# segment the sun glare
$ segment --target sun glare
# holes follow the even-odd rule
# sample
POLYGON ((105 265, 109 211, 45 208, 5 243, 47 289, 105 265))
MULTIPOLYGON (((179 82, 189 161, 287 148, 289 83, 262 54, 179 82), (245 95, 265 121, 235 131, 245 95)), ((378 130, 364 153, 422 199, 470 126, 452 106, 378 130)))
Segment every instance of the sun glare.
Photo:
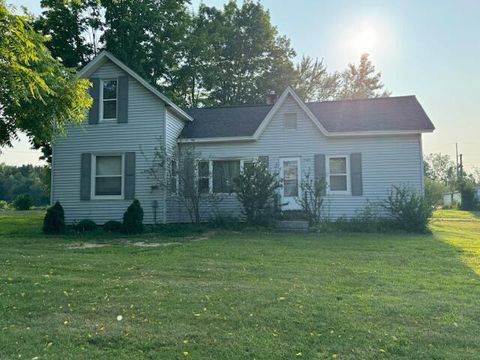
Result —
POLYGON ((377 32, 372 28, 365 28, 353 35, 351 45, 355 52, 362 53, 372 53, 377 45, 378 39, 377 32))

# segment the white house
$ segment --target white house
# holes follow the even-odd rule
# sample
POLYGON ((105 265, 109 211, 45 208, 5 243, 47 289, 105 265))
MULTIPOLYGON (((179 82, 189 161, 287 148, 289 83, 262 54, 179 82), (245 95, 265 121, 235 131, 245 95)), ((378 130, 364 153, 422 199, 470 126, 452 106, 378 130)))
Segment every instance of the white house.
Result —
MULTIPOLYGON (((102 52, 79 73, 92 81, 91 94, 94 100, 87 121, 81 125, 68 127, 66 136, 58 140, 53 147, 52 184, 52 202, 60 201, 65 210, 66 219, 69 223, 87 218, 101 224, 111 219, 120 220, 123 213, 134 198, 138 198, 144 209, 146 223, 160 223, 189 221, 187 214, 174 197, 161 188, 154 188, 146 173, 151 165, 147 158, 160 146, 170 150, 192 142, 200 155, 197 176, 200 191, 216 193, 223 199, 219 205, 224 214, 240 215, 241 208, 234 194, 227 189, 245 161, 260 159, 266 162, 272 171, 279 171, 285 183, 280 192, 287 209, 299 208, 294 198, 300 196, 300 182, 307 173, 326 179, 327 185, 326 201, 330 217, 352 216, 370 200, 384 199, 389 193, 393 185, 405 185, 423 193, 422 133, 434 131, 434 126, 415 97, 408 96, 358 100, 304 103, 292 88, 287 88, 274 104, 218 107, 214 108, 182 109, 108 52, 102 52)), ((202 219, 209 219, 212 209, 206 203, 202 207, 202 219)))

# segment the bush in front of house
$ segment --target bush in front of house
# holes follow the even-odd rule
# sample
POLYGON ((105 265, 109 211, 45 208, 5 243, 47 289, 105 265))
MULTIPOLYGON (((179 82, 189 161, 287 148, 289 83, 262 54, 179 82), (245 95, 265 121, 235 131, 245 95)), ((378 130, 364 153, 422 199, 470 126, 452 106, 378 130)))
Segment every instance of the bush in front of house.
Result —
POLYGON ((87 219, 83 219, 75 225, 75 230, 82 233, 85 232, 91 232, 96 230, 97 229, 97 225, 93 220, 87 219))
POLYGON ((391 217, 395 226, 402 230, 409 232, 415 232, 424 233, 429 232, 428 225, 433 213, 433 206, 425 197, 407 188, 394 186, 390 194, 382 204, 383 208, 387 211, 387 215, 391 217))
POLYGON ((266 165, 262 162, 253 162, 245 165, 243 170, 235 180, 235 190, 239 201, 242 205, 242 212, 245 217, 248 224, 252 225, 256 225, 268 222, 269 217, 273 217, 275 197, 277 189, 281 187, 281 183, 276 173, 270 173, 266 165))
POLYGON ((64 210, 59 201, 57 201, 54 205, 48 208, 45 215, 43 223, 43 227, 42 229, 45 234, 55 234, 62 233, 65 229, 65 221, 64 210))
POLYGON ((118 221, 114 220, 109 220, 111 221, 107 221, 103 226, 103 230, 107 232, 117 233, 122 231, 122 223, 118 221))
POLYGON ((127 209, 123 216, 123 222, 122 229, 124 233, 131 234, 135 234, 143 232, 144 228, 143 227, 143 223, 144 213, 139 201, 136 198, 127 209))
POLYGON ((322 179, 316 179, 310 176, 310 174, 305 174, 301 182, 300 186, 301 192, 301 196, 297 199, 297 203, 299 204, 303 211, 310 225, 317 224, 320 220, 322 215, 322 211, 324 200, 326 188, 326 182, 322 179))
POLYGON ((15 209, 20 211, 29 210, 32 206, 33 204, 31 196, 28 194, 22 194, 17 196, 14 200, 12 204, 15 209))

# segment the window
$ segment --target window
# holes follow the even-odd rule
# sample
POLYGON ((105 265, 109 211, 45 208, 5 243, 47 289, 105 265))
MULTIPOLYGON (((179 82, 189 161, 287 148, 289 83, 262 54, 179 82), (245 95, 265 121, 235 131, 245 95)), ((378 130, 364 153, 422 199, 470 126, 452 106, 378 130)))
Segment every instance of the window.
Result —
POLYGON ((328 157, 328 184, 329 192, 334 193, 348 193, 349 189, 348 158, 345 156, 338 156, 334 157, 328 157))
POLYGON ((285 113, 284 116, 284 128, 287 129, 296 129, 297 127, 297 114, 295 113, 285 113))
POLYGON ((115 120, 117 117, 117 80, 103 80, 102 85, 101 117, 104 120, 115 120))
POLYGON ((200 161, 198 164, 198 189, 199 193, 209 193, 210 191, 210 174, 209 161, 200 161))
POLYGON ((232 193, 234 190, 234 180, 239 176, 240 172, 240 160, 223 160, 219 161, 213 161, 213 193, 232 193))
POLYGON ((93 177, 94 186, 92 187, 94 191, 93 197, 106 198, 121 198, 123 195, 123 155, 94 156, 93 159, 94 162, 93 167, 94 170, 93 177))
POLYGON ((298 172, 299 163, 297 159, 293 159, 291 160, 283 160, 283 183, 284 181, 283 190, 283 197, 297 197, 299 194, 299 170, 298 172))

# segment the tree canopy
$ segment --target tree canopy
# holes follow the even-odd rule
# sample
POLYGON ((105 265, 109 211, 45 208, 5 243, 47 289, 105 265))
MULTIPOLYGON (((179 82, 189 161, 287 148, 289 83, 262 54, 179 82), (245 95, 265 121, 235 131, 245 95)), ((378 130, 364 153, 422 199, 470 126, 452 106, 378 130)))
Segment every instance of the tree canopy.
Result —
POLYGON ((45 38, 34 30, 29 23, 30 19, 26 16, 12 14, 5 5, 4 1, 0 0, 0 69, 0 146, 11 145, 11 141, 16 138, 19 131, 25 132, 32 141, 39 142, 49 141, 57 134, 62 132, 65 125, 71 122, 79 122, 83 120, 87 110, 91 103, 91 99, 87 93, 90 81, 79 79, 75 71, 67 68, 58 60, 54 59, 45 45, 45 38))

